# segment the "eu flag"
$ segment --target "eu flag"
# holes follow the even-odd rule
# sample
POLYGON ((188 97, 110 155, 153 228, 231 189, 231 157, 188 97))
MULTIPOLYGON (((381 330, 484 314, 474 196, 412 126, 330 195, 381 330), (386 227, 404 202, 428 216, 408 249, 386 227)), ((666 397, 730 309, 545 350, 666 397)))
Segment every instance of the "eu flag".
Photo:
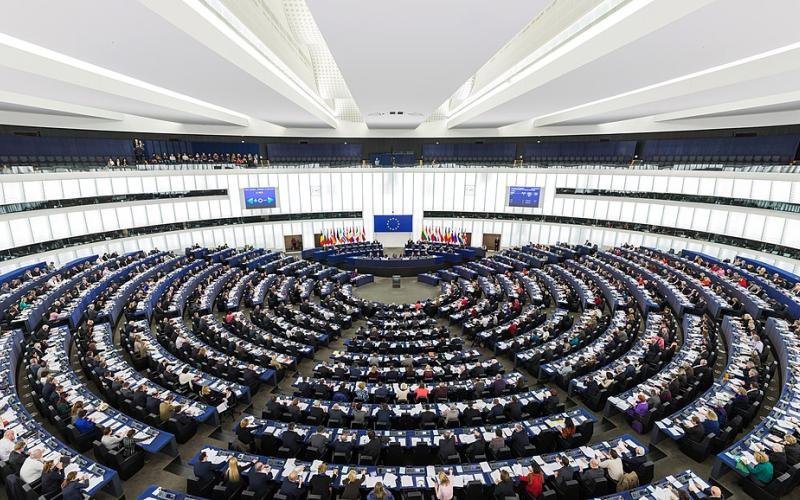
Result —
POLYGON ((413 215, 374 215, 374 232, 413 232, 413 215))

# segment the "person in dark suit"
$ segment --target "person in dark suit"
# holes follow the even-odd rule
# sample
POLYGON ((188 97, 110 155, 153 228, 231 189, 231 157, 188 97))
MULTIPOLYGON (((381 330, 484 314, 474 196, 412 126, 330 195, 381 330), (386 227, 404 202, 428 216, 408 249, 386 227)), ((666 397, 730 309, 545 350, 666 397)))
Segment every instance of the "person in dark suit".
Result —
POLYGON ((302 446, 302 440, 299 434, 295 430, 295 425, 293 422, 288 424, 287 429, 281 436, 281 446, 289 449, 292 455, 296 455, 299 451, 302 446))
POLYGON ((302 497, 304 490, 300 484, 299 474, 295 471, 292 471, 284 480, 281 485, 279 493, 286 496, 288 500, 298 500, 302 497))
POLYGON ((62 483, 61 488, 62 500, 83 500, 83 494, 82 490, 88 487, 89 483, 85 477, 78 481, 77 471, 72 471, 67 474, 64 482, 62 483))
POLYGON ((510 401, 505 407, 505 412, 508 417, 510 421, 519 421, 522 417, 523 411, 521 403, 518 400, 516 396, 512 396, 510 401))
POLYGON ((465 452, 468 459, 472 462, 476 462, 476 456, 485 454, 486 444, 482 434, 478 431, 473 432, 473 436, 475 440, 473 443, 469 444, 465 452))
POLYGON ((354 441, 349 432, 343 430, 339 438, 333 442, 331 446, 332 446, 334 453, 343 453, 348 459, 348 461, 351 456, 354 445, 354 441))
POLYGON ((754 382, 754 383, 750 384, 750 388, 747 391, 747 396, 750 403, 753 404, 757 403, 760 395, 760 390, 758 384, 754 382))
POLYGON ((375 416, 377 423, 381 423, 390 424, 393 416, 393 412, 389 408, 389 407, 386 403, 382 403, 375 416))
POLYGON ((622 459, 624 471, 627 472, 639 472, 642 468, 647 459, 645 455, 645 450, 641 447, 637 447, 634 454, 629 457, 625 457, 622 459))
POLYGON ((498 399, 493 399, 493 405, 489 411, 489 418, 493 419, 505 416, 504 415, 504 407, 500 403, 498 399))
POLYGON ((147 394, 146 399, 146 403, 145 407, 148 412, 152 414, 159 415, 160 413, 160 409, 161 401, 154 396, 158 393, 154 390, 151 394, 147 394))
POLYGON ((140 407, 145 408, 147 404, 147 394, 143 385, 141 385, 134 391, 133 395, 132 400, 135 405, 140 407))
POLYGON ((474 406, 470 406, 465 408, 462 414, 463 418, 463 422, 469 426, 473 419, 477 419, 481 417, 481 412, 474 406))
POLYGON ((428 404, 423 404, 423 410, 419 415, 421 425, 437 422, 438 418, 435 412, 433 412, 428 404))
POLYGON ((325 412, 321 405, 320 401, 315 401, 313 405, 309 409, 309 415, 314 418, 318 422, 323 422, 326 416, 325 412))
POLYGON ((500 374, 497 374, 491 385, 491 389, 492 395, 496 397, 501 395, 506 388, 507 384, 500 374))
POLYGON ((521 424, 515 424, 514 429, 511 435, 509 447, 519 456, 523 456, 525 448, 530 444, 530 439, 527 433, 521 424))
POLYGON ((589 463, 589 467, 580 473, 580 481, 584 484, 589 484, 595 479, 604 478, 605 474, 603 470, 599 467, 599 463, 597 459, 591 459, 589 463))
POLYGON ((789 469, 788 459, 783 445, 779 444, 774 444, 766 449, 765 451, 769 459, 769 462, 772 463, 774 474, 776 477, 785 472, 789 469))
POLYGON ((573 480, 575 477, 576 471, 575 467, 571 466, 569 460, 565 455, 562 455, 556 460, 562 467, 554 472, 555 476, 554 484, 562 489, 567 481, 573 480))
POLYGON ((56 462, 48 461, 44 463, 42 473, 40 486, 41 488, 41 493, 49 498, 56 495, 62 491, 61 484, 64 480, 63 467, 60 461, 56 462))
POLYGON ((506 497, 516 497, 516 494, 514 490, 514 484, 509 474, 506 470, 501 470, 499 482, 495 484, 494 494, 494 498, 498 500, 505 500, 506 497))
POLYGON ((202 451, 199 456, 198 461, 193 465, 193 470, 196 477, 203 481, 208 481, 214 476, 215 472, 221 468, 219 465, 215 465, 208 461, 206 453, 202 451))
POLYGON ((237 438, 237 443, 236 441, 237 448, 244 450, 250 450, 254 441, 254 437, 252 432, 255 428, 252 417, 246 417, 241 419, 236 426, 235 431, 237 438))
POLYGON ((691 418, 692 425, 684 427, 685 437, 694 441, 700 442, 704 439, 705 435, 704 429, 697 415, 693 415, 691 418))
POLYGON ((327 475, 327 465, 323 463, 318 466, 318 472, 312 476, 309 482, 309 494, 320 496, 322 500, 330 500, 332 493, 332 483, 337 471, 334 471, 334 477, 327 475))
POLYGON ((269 466, 261 462, 257 462, 252 466, 248 472, 248 489, 256 494, 257 497, 265 495, 273 488, 271 482, 273 475, 269 466))
POLYGON ((315 434, 314 432, 308 439, 308 446, 315 448, 321 452, 324 451, 330 439, 324 434, 324 427, 321 425, 316 428, 315 434))
POLYGON ((456 439, 454 435, 449 431, 445 431, 439 441, 439 448, 438 455, 441 462, 446 462, 448 457, 454 455, 458 455, 456 447, 456 439))
POLYGON ((377 464, 377 459, 380 457, 382 449, 382 443, 380 439, 375 434, 374 430, 368 430, 367 436, 369 440, 363 449, 362 454, 371 457, 377 464))
POLYGON ((790 466, 794 466, 795 464, 800 463, 800 444, 798 444, 797 439, 793 435, 787 434, 784 438, 784 451, 787 458, 787 462, 790 466))
POLYGON ((271 418, 278 418, 282 415, 283 411, 283 405, 278 403, 274 395, 269 395, 267 401, 265 405, 265 409, 271 418))
POLYGON ((551 389, 550 394, 545 400, 543 404, 543 412, 547 415, 555 413, 560 403, 558 396, 555 390, 551 389))

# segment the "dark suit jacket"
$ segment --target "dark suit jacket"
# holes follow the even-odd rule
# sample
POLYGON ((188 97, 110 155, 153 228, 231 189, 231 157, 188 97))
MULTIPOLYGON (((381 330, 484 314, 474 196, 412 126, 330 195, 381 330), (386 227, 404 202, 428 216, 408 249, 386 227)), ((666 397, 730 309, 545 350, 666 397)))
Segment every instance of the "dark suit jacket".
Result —
POLYGON ((685 429, 686 438, 691 439, 694 441, 699 442, 703 440, 705 436, 705 433, 702 425, 695 425, 695 426, 685 429))
POLYGON ((269 489, 271 480, 273 476, 272 472, 265 473, 257 471, 253 465, 248 472, 248 482, 249 484, 248 489, 258 494, 266 493, 269 489))
POLYGON ((288 448, 293 452, 295 452, 299 450, 302 444, 302 440, 297 432, 288 430, 282 434, 281 438, 282 446, 288 448))
POLYGON ((476 455, 485 453, 485 446, 486 446, 485 442, 482 438, 470 444, 467 448, 465 452, 468 458, 473 459, 476 455))
POLYGON ((514 489, 514 483, 510 480, 502 481, 495 485, 494 493, 494 497, 498 500, 505 500, 506 497, 512 497, 516 496, 514 489))
POLYGON ((363 454, 368 455, 375 458, 379 457, 382 449, 382 444, 380 438, 375 437, 366 444, 363 449, 363 454))
POLYGON ((646 456, 632 456, 627 458, 623 458, 623 467, 626 472, 638 472, 642 467, 647 460, 646 456))
POLYGON ((596 478, 604 478, 604 470, 599 468, 595 469, 589 468, 580 473, 580 478, 581 482, 588 484, 590 481, 596 478))
POLYGON ((520 451, 530 444, 530 438, 524 430, 522 431, 514 431, 511 436, 510 441, 510 447, 516 451, 520 451))
POLYGON ((323 500, 328 500, 331 494, 330 490, 333 479, 325 474, 315 474, 309 481, 310 494, 321 496, 323 500))
POLYGON ((284 495, 290 500, 297 500, 302 496, 303 492, 303 488, 292 482, 287 478, 285 478, 280 488, 279 492, 284 495))
POLYGON ((201 479, 206 480, 213 476, 214 472, 219 468, 217 466, 209 462, 205 461, 200 461, 195 464, 193 468, 195 476, 201 479))
POLYGON ((455 438, 456 437, 452 436, 448 439, 442 438, 439 443, 439 456, 444 460, 447 456, 454 455, 458 454, 456 447, 456 443, 455 438))
POLYGON ((49 472, 42 474, 41 481, 41 493, 47 496, 55 495, 61 491, 61 483, 63 482, 64 478, 63 472, 59 469, 53 468, 49 472))

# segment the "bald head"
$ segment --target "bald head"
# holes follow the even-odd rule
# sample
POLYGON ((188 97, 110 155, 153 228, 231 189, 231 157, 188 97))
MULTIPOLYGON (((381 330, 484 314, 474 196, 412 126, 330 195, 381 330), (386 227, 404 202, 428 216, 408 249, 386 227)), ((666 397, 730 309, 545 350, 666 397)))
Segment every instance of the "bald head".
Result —
POLYGON ((716 486, 712 486, 710 489, 710 496, 714 498, 722 498, 722 492, 720 488, 716 486))

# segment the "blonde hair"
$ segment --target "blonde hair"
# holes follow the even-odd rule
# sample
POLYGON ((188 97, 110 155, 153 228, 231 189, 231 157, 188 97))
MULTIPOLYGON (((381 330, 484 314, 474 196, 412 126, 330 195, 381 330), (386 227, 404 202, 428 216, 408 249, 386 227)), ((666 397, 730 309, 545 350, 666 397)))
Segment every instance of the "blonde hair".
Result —
POLYGON ((324 474, 327 470, 327 466, 325 463, 321 463, 318 467, 318 473, 320 474, 324 474))
POLYGON ((228 461, 228 469, 226 473, 227 480, 233 482, 237 482, 240 480, 240 476, 237 459, 234 457, 230 457, 228 461))
POLYGON ((381 500, 382 500, 387 497, 386 496, 386 492, 382 483, 381 482, 377 482, 374 487, 373 493, 376 499, 381 500))
POLYGON ((791 434, 787 434, 784 438, 785 444, 789 445, 793 445, 797 443, 797 442, 796 438, 792 435, 791 434))
POLYGON ((768 456, 764 453, 759 451, 759 452, 754 453, 754 457, 757 463, 765 463, 769 461, 768 456))
POLYGON ((443 471, 440 471, 438 475, 438 478, 439 484, 445 485, 450 483, 449 478, 447 474, 443 471))
POLYGON ((352 483, 356 481, 357 477, 356 471, 355 469, 351 469, 348 474, 346 478, 346 479, 348 483, 352 483))
POLYGON ((717 421, 718 419, 718 417, 716 413, 712 410, 708 410, 707 414, 706 415, 709 420, 713 421, 717 421))

